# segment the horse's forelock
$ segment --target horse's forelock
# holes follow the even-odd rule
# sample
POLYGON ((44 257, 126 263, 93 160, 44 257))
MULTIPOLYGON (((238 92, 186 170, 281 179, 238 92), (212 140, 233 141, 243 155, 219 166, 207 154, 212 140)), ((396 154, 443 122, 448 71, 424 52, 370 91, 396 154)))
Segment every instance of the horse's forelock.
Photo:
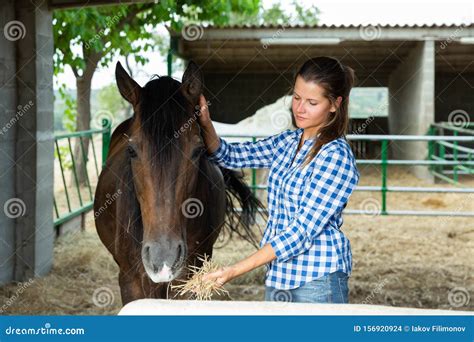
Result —
POLYGON ((188 109, 189 104, 181 91, 179 82, 168 76, 165 76, 148 82, 143 89, 139 115, 141 131, 143 133, 150 148, 151 157, 159 164, 163 164, 170 161, 172 158, 182 154, 172 154, 178 146, 178 140, 176 136, 180 131, 190 116, 188 109))

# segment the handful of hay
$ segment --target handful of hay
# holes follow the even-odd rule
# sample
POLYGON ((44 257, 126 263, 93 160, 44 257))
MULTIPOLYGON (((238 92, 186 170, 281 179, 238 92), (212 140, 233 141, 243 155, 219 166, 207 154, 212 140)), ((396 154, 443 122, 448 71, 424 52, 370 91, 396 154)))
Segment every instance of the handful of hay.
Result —
POLYGON ((177 295, 183 296, 184 295, 189 294, 192 299, 201 300, 210 300, 214 294, 219 295, 225 294, 229 296, 229 292, 222 287, 217 282, 210 280, 203 280, 204 275, 220 270, 221 266, 214 262, 205 255, 204 258, 199 258, 203 263, 202 267, 190 266, 188 268, 193 274, 190 279, 179 285, 171 285, 172 290, 177 290, 177 295))

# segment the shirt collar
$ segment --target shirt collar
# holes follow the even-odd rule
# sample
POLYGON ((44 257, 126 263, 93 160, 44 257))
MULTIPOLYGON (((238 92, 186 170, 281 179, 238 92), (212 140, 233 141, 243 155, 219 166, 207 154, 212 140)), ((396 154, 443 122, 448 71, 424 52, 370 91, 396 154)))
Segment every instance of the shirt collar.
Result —
MULTIPOLYGON (((302 128, 298 128, 296 131, 295 140, 299 142, 304 131, 304 129, 302 128)), ((304 145, 305 144, 313 143, 316 138, 320 136, 321 133, 318 133, 316 136, 316 137, 309 138, 304 141, 304 145)))

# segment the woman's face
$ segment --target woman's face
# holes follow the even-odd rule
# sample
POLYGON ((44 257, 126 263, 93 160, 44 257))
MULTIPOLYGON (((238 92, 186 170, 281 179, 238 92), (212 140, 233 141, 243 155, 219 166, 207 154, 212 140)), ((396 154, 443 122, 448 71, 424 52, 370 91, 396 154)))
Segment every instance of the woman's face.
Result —
POLYGON ((327 98, 323 96, 325 90, 320 86, 313 82, 307 82, 300 76, 298 76, 295 83, 292 104, 292 109, 296 124, 296 127, 306 129, 320 127, 327 119, 328 113, 336 110, 336 109, 327 98))

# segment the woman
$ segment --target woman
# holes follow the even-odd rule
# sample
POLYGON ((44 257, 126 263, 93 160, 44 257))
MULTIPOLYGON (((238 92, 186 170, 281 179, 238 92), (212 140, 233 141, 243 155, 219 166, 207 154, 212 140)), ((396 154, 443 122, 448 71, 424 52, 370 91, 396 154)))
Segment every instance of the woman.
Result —
POLYGON ((262 265, 267 266, 265 301, 280 300, 297 302, 348 303, 348 278, 351 272, 352 262, 350 243, 341 230, 343 221, 341 214, 359 179, 354 156, 345 138, 348 125, 349 94, 354 82, 354 71, 331 57, 316 57, 305 62, 296 74, 293 88, 292 111, 298 129, 294 131, 289 130, 256 142, 229 143, 217 136, 211 121, 205 98, 200 96, 201 113, 199 120, 204 132, 204 138, 211 161, 228 168, 269 168, 268 189, 268 203, 269 219, 258 252, 233 265, 209 274, 204 279, 215 281, 221 285, 262 265))

